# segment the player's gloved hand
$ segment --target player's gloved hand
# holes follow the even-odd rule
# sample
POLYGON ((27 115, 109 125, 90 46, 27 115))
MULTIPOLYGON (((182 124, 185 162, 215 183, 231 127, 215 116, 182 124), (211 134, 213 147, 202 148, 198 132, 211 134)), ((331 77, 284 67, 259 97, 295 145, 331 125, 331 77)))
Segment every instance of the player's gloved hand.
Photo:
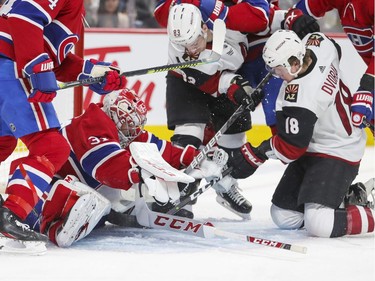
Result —
POLYGON ((149 195, 153 197, 158 204, 162 206, 170 202, 174 202, 180 198, 180 192, 178 186, 178 182, 166 181, 162 179, 157 177, 146 170, 140 168, 140 174, 143 182, 148 190, 149 195))
POLYGON ((373 94, 369 91, 364 90, 360 87, 357 91, 353 96, 353 98, 351 106, 351 118, 353 125, 360 128, 364 128, 363 120, 365 119, 369 122, 373 117, 373 94))
POLYGON ((237 105, 241 104, 248 110, 254 111, 261 101, 264 96, 263 90, 255 91, 250 85, 248 81, 240 76, 236 76, 232 81, 230 86, 227 91, 227 95, 228 99, 232 101, 233 103, 237 105))
POLYGON ((360 182, 354 184, 349 187, 344 199, 345 206, 352 205, 368 206, 369 202, 368 197, 366 190, 366 188, 364 184, 360 182))
POLYGON ((296 8, 290 8, 286 14, 285 16, 285 20, 281 22, 281 27, 282 29, 293 30, 298 36, 301 40, 303 38, 309 33, 319 32, 320 31, 320 27, 316 19, 309 15, 305 15, 302 11, 296 8))
POLYGON ((84 64, 82 73, 78 77, 79 80, 85 79, 93 77, 100 77, 104 76, 103 82, 98 83, 89 85, 89 88, 93 91, 101 95, 107 94, 112 91, 117 90, 124 89, 126 84, 126 80, 125 76, 120 76, 120 69, 110 63, 98 61, 94 59, 89 59, 91 60, 86 60, 84 64))
POLYGON ((56 95, 56 92, 59 88, 57 84, 56 77, 53 71, 54 65, 53 61, 49 57, 46 53, 43 53, 26 64, 23 70, 24 73, 29 80, 31 85, 31 93, 28 98, 28 102, 51 102, 56 95))
POLYGON ((261 165, 268 159, 265 155, 261 154, 257 148, 253 147, 250 143, 246 143, 238 149, 225 149, 229 154, 228 166, 232 168, 231 176, 236 179, 246 178, 254 173, 260 165, 261 165))
POLYGON ((225 4, 221 1, 217 0, 181 0, 180 3, 185 3, 192 4, 199 8, 201 12, 203 21, 207 24, 210 29, 212 28, 212 24, 215 20, 219 18, 220 19, 225 20, 228 11, 228 7, 224 5, 225 4))
POLYGON ((205 178, 207 182, 216 179, 222 179, 222 171, 228 160, 228 154, 224 150, 214 147, 208 154, 206 159, 202 160, 200 164, 188 174, 196 179, 205 178))

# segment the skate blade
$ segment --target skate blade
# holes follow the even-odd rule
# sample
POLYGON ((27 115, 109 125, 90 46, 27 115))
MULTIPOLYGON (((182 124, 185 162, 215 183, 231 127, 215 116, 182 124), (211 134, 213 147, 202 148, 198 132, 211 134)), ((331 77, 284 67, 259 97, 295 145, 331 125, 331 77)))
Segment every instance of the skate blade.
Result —
POLYGON ((32 256, 37 255, 35 256, 43 255, 47 252, 46 243, 41 241, 22 241, 0 236, 0 254, 4 253, 8 254, 21 255, 30 255, 32 256))
POLYGON ((242 219, 247 220, 251 220, 251 218, 250 213, 247 214, 241 213, 237 211, 232 208, 231 207, 228 202, 223 199, 219 196, 217 196, 216 199, 217 202, 224 207, 233 213, 241 217, 242 219))

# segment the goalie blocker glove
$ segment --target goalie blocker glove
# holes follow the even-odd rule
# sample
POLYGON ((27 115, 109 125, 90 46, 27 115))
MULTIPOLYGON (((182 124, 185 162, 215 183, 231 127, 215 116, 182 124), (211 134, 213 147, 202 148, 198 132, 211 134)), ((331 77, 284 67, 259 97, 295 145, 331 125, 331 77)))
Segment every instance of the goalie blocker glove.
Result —
POLYGON ((301 40, 302 39, 307 35, 307 34, 316 32, 320 32, 320 27, 316 19, 309 15, 303 14, 304 13, 300 10, 296 8, 290 8, 286 14, 285 13, 285 18, 281 23, 281 27, 282 29, 291 30, 295 32, 301 40))
POLYGON ((242 104, 247 110, 254 111, 259 104, 262 100, 264 96, 264 92, 262 90, 258 90, 254 91, 249 82, 245 79, 240 76, 236 76, 236 77, 232 79, 231 84, 227 91, 227 96, 230 101, 237 105, 242 104))

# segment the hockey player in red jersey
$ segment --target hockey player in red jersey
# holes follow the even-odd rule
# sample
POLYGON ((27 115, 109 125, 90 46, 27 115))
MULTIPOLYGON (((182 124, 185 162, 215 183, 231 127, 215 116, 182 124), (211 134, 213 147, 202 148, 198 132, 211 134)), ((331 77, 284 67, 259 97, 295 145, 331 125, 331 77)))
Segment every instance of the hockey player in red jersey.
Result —
POLYGON ((103 83, 89 86, 99 94, 105 94, 117 89, 123 88, 125 84, 125 77, 119 76, 119 70, 107 63, 90 60, 85 61, 70 52, 77 42, 83 26, 84 9, 82 0, 36 1, 15 0, 6 2, 0 9, 0 81, 1 126, 0 143, 2 150, 0 162, 4 160, 11 154, 15 147, 18 139, 22 140, 29 152, 28 156, 13 161, 11 165, 11 177, 6 188, 7 198, 0 208, 0 241, 3 250, 12 246, 15 241, 31 247, 24 249, 32 251, 32 245, 38 244, 43 252, 44 243, 45 237, 24 227, 21 222, 26 219, 38 221, 33 214, 39 212, 49 190, 52 177, 66 160, 69 154, 69 146, 63 137, 58 132, 60 124, 53 106, 51 102, 59 89, 56 80, 63 81, 68 81, 96 76, 105 76, 103 83))
MULTIPOLYGON (((166 184, 159 177, 155 177, 136 163, 129 145, 138 142, 155 144, 164 160, 177 170, 188 166, 199 151, 192 146, 182 148, 174 146, 169 142, 160 139, 143 129, 146 122, 146 105, 131 91, 126 89, 121 91, 116 91, 106 96, 103 104, 91 104, 82 115, 72 119, 71 123, 62 129, 62 134, 68 142, 71 149, 70 155, 68 160, 57 173, 59 177, 66 180, 58 180, 53 186, 49 196, 44 204, 42 216, 41 231, 48 234, 49 239, 59 246, 66 247, 86 236, 95 226, 103 216, 109 213, 110 207, 109 201, 95 191, 95 188, 111 201, 112 209, 118 212, 131 212, 118 191, 127 190, 141 182, 145 182, 148 188, 161 184, 165 187, 150 191, 158 205, 169 204, 175 200, 181 198, 177 182, 166 184)), ((192 174, 193 177, 220 177, 222 169, 226 162, 227 154, 222 150, 218 149, 213 152, 212 161, 206 158, 192 174)), ((185 211, 182 215, 191 217, 192 214, 185 211)), ((152 163, 152 159, 150 154, 147 160, 152 163)))
POLYGON ((352 125, 350 117, 350 91, 343 80, 339 64, 341 53, 340 47, 330 38, 321 33, 308 34, 302 41, 292 30, 278 30, 268 39, 263 52, 263 57, 270 70, 284 81, 278 96, 276 109, 278 133, 255 149, 246 144, 241 151, 248 156, 248 161, 243 163, 251 168, 260 166, 269 158, 278 159, 288 165, 273 195, 271 210, 272 219, 277 226, 284 229, 297 229, 304 226, 309 235, 321 237, 336 237, 347 235, 374 232, 374 213, 367 202, 355 206, 352 200, 344 200, 350 185, 358 173, 359 165, 365 149, 366 136, 364 131, 352 125))
POLYGON ((374 106, 373 102, 374 96, 374 7, 374 1, 370 0, 301 0, 295 5, 302 13, 297 11, 290 13, 289 22, 287 27, 297 23, 299 30, 309 29, 309 26, 302 22, 297 22, 303 13, 316 18, 323 17, 326 12, 336 9, 339 15, 343 29, 359 54, 367 66, 367 69, 361 78, 357 92, 353 94, 353 98, 351 108, 351 119, 354 125, 361 128, 364 128, 363 120, 365 119, 369 122, 374 122, 374 106))

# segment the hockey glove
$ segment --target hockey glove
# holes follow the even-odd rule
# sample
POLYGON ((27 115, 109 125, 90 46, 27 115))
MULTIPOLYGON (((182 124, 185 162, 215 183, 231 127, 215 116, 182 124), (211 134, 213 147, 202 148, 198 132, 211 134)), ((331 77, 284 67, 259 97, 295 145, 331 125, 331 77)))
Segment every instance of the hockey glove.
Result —
POLYGON ((319 32, 320 31, 320 27, 316 20, 316 19, 309 15, 305 15, 302 11, 296 8, 293 8, 289 9, 285 16, 285 20, 281 22, 281 28, 294 31, 298 36, 301 40, 302 39, 309 33, 319 32))
POLYGON ((254 91, 247 80, 242 78, 241 76, 236 76, 233 80, 229 88, 228 87, 227 95, 228 99, 232 101, 233 103, 237 105, 241 104, 248 110, 254 111, 264 97, 264 93, 262 90, 254 91))
POLYGON ((231 176, 236 179, 246 178, 253 174, 257 169, 261 165, 268 159, 266 156, 261 154, 257 148, 252 147, 250 143, 247 143, 237 149, 225 149, 229 154, 228 166, 232 168, 231 176))
POLYGON ((346 196, 345 194, 344 200, 345 206, 352 205, 357 205, 364 206, 368 207, 369 203, 367 198, 368 196, 366 192, 366 188, 363 183, 358 182, 358 183, 351 185, 348 190, 346 196))
POLYGON ((219 18, 220 19, 225 20, 228 13, 228 7, 224 5, 225 4, 221 1, 217 0, 181 0, 181 3, 185 3, 192 4, 199 8, 201 12, 203 21, 207 24, 208 24, 209 28, 212 28, 212 24, 215 20, 219 18))
POLYGON ((125 76, 120 76, 120 69, 116 67, 110 63, 98 61, 94 59, 89 59, 91 60, 86 60, 83 66, 83 71, 78 77, 79 80, 85 79, 93 77, 99 77, 103 76, 103 81, 99 83, 89 85, 89 88, 93 91, 101 95, 107 94, 115 90, 119 90, 125 88, 126 80, 125 76))
POLYGON ((53 61, 49 57, 46 53, 43 53, 26 64, 23 70, 24 73, 29 80, 31 85, 31 92, 28 98, 28 102, 51 102, 56 95, 56 91, 59 89, 57 84, 56 77, 53 71, 54 65, 53 61))
POLYGON ((217 148, 213 148, 208 154, 206 159, 202 160, 198 167, 197 167, 188 174, 196 179, 205 178, 207 182, 208 182, 214 179, 222 179, 222 169, 226 164, 228 160, 228 154, 222 149, 217 148))
POLYGON ((177 182, 164 181, 163 179, 156 177, 152 174, 146 170, 140 168, 140 172, 142 180, 148 190, 149 195, 153 197, 158 204, 162 206, 170 202, 174 202, 180 198, 180 193, 177 182))
POLYGON ((364 90, 360 87, 357 91, 353 96, 353 98, 351 106, 351 118, 353 125, 360 128, 364 128, 366 126, 362 123, 365 118, 368 122, 369 121, 373 119, 373 94, 369 91, 364 90))

